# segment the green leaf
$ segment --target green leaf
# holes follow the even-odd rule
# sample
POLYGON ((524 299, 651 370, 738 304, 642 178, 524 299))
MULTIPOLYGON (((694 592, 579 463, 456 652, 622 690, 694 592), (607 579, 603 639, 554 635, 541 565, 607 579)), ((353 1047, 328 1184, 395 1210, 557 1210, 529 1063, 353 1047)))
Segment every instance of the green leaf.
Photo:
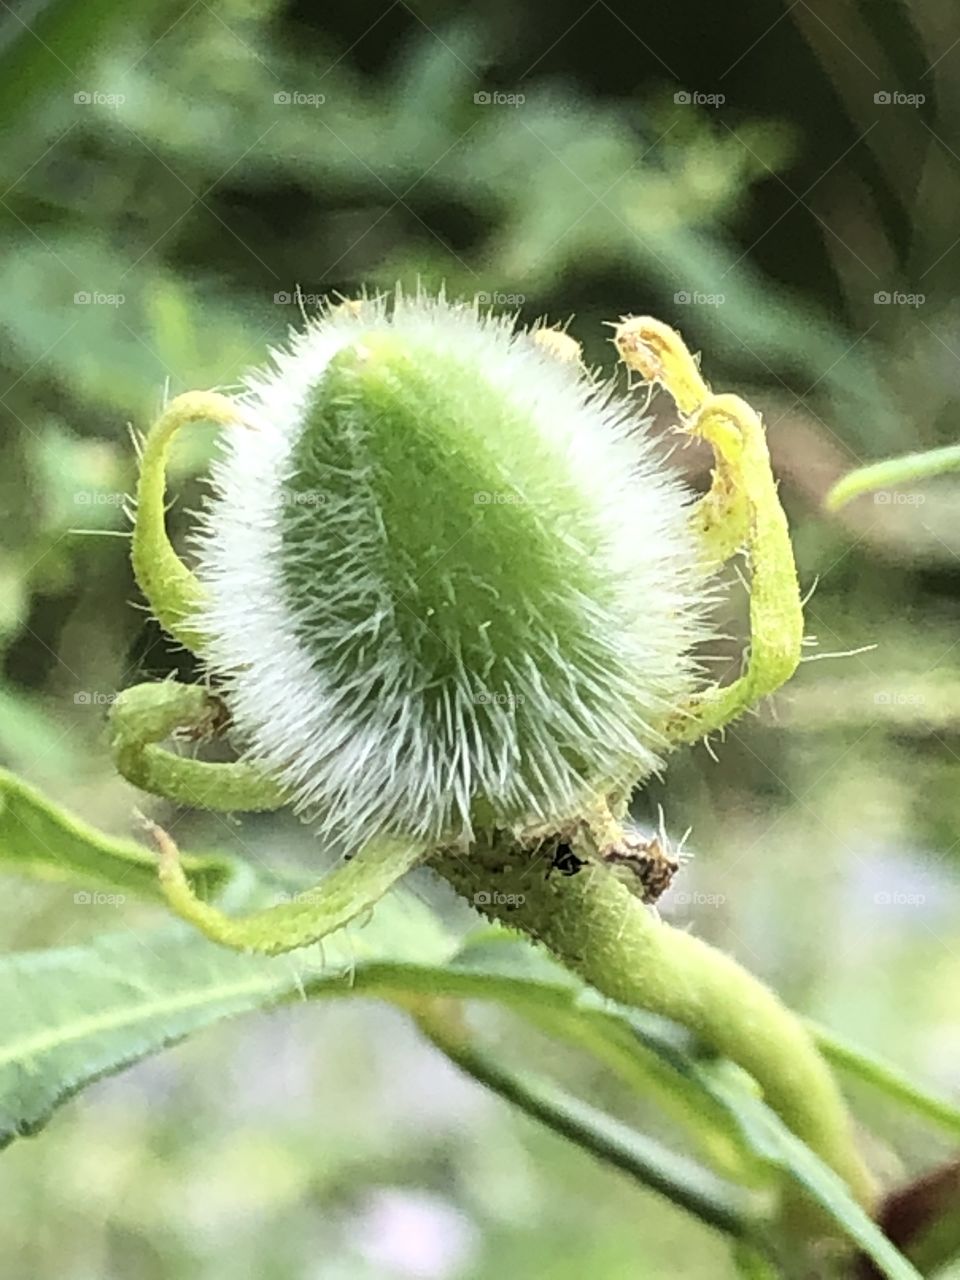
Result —
MULTIPOLYGON (((530 948, 511 941, 501 947, 485 932, 478 945, 455 956, 452 942, 427 908, 403 893, 383 899, 366 927, 337 934, 321 947, 277 958, 242 955, 219 947, 180 927, 151 934, 106 936, 82 947, 15 954, 0 962, 0 1144, 40 1129, 58 1105, 96 1078, 110 1074, 202 1028, 234 1014, 310 997, 374 994, 409 1009, 413 997, 493 998, 521 1011, 553 1010, 589 1020, 596 1034, 611 1026, 697 1083, 704 1097, 727 1109, 758 1156, 779 1166, 808 1192, 891 1280, 916 1280, 917 1274, 858 1206, 841 1180, 804 1146, 761 1101, 741 1071, 688 1054, 684 1033, 647 1016, 609 1004, 530 948)), ((646 1161, 668 1179, 675 1175, 693 1197, 712 1183, 690 1173, 687 1164, 663 1163, 652 1147, 637 1143, 629 1156, 623 1130, 525 1076, 499 1085, 525 1095, 528 1110, 595 1153, 613 1159, 603 1145, 621 1152, 614 1162, 637 1175, 646 1161)), ((475 1075, 493 1085, 493 1076, 479 1065, 475 1075)))
POLYGON ((85 946, 13 954, 0 961, 0 1145, 41 1128, 58 1105, 94 1080, 117 1071, 227 1016, 312 995, 348 995, 354 990, 405 982, 403 964, 376 964, 378 956, 444 959, 452 946, 432 917, 414 901, 397 896, 381 902, 368 926, 336 935, 330 942, 292 957, 268 958, 244 955, 220 947, 179 926, 153 933, 106 935, 85 946))
MULTIPOLYGON (((569 975, 528 948, 490 947, 495 962, 484 968, 477 947, 451 958, 453 944, 427 909, 403 894, 383 899, 365 928, 337 934, 322 947, 275 959, 230 952, 178 927, 155 934, 105 936, 86 946, 10 956, 0 966, 0 1102, 0 1144, 41 1129, 57 1106, 89 1083, 233 1014, 304 998, 358 994, 378 995, 407 1009, 426 996, 497 998, 521 1008, 571 1007, 584 998, 583 1018, 605 1020, 598 997, 584 991, 569 975), (506 966, 507 952, 514 956, 513 973, 506 966)), ((712 1225, 737 1236, 753 1238, 768 1200, 717 1176, 533 1076, 512 1074, 474 1050, 454 1058, 465 1070, 577 1144, 666 1195, 712 1225)))
POLYGON ((729 1078, 723 1063, 718 1071, 704 1070, 705 1083, 712 1074, 711 1088, 716 1097, 726 1097, 732 1110, 740 1116, 744 1129, 758 1149, 764 1151, 829 1214, 849 1239, 856 1243, 888 1280, 921 1280, 920 1274, 894 1246, 854 1198, 843 1180, 809 1149, 762 1100, 743 1088, 739 1080, 729 1078))
POLYGON ((22 14, 6 24, 3 38, 0 42, 0 117, 7 121, 25 111, 34 97, 58 89, 72 97, 75 90, 87 90, 91 87, 77 77, 88 74, 90 55, 96 56, 103 47, 110 24, 124 15, 124 7, 115 0, 34 0, 20 7, 22 14))
MULTIPOLYGON (((688 1092, 680 1094, 685 1100, 698 1095, 704 1116, 714 1116, 718 1105, 739 1125, 743 1137, 758 1159, 778 1167, 812 1197, 890 1280, 916 1280, 919 1274, 895 1248, 857 1202, 844 1182, 780 1121, 779 1117, 764 1103, 752 1079, 728 1062, 698 1055, 694 1044, 682 1029, 638 1011, 604 1002, 582 986, 572 1005, 583 1026, 589 1020, 593 1034, 601 1034, 602 1020, 606 1020, 610 1042, 624 1049, 623 1032, 633 1037, 635 1049, 645 1059, 651 1051, 685 1080, 688 1092)), ((491 965, 501 984, 512 974, 541 970, 541 986, 554 970, 565 973, 547 959, 543 965, 535 951, 521 943, 512 943, 491 965)), ((469 947, 455 963, 475 970, 478 958, 469 947)), ((583 1042, 583 1038, 560 1020, 554 1020, 554 1030, 583 1042)), ((482 950, 491 955, 493 939, 482 939, 482 950)))
POLYGON ((899 1068, 854 1045, 833 1031, 812 1022, 808 1022, 820 1050, 834 1065, 878 1089, 956 1135, 960 1135, 960 1107, 919 1087, 899 1068))
MULTIPOLYGON (((149 849, 134 842, 110 837, 62 810, 14 775, 0 768, 0 870, 18 871, 38 878, 73 881, 84 887, 119 889, 157 901, 164 901, 157 873, 157 859, 149 849)), ((234 877, 250 876, 243 863, 223 855, 183 857, 183 866, 195 892, 204 899, 218 895, 234 877)))
POLYGON ((724 1102, 713 1098, 696 1076, 697 1041, 686 1029, 654 1014, 631 1010, 629 1022, 616 1007, 585 986, 545 952, 500 929, 483 929, 472 934, 450 965, 455 970, 484 972, 492 994, 542 1030, 590 1054, 621 1077, 634 1091, 654 1099, 659 1107, 683 1126, 713 1168, 751 1186, 767 1181, 762 1162, 744 1138, 739 1120, 724 1102))
POLYGON ((757 1240, 771 1208, 767 1199, 723 1180, 617 1120, 530 1073, 511 1071, 478 1048, 464 1032, 457 1019, 447 1016, 445 1006, 438 1002, 414 1001, 409 1003, 417 1023, 428 1038, 462 1069, 538 1121, 653 1189, 658 1191, 708 1224, 739 1239, 757 1240))

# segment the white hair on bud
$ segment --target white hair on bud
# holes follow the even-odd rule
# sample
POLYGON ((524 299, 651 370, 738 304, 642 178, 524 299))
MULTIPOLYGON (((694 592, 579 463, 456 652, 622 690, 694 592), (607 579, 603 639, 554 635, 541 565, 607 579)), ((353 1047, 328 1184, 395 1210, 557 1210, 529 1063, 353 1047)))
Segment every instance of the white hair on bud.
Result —
MULTIPOLYGON (((238 402, 246 425, 227 430, 196 540, 199 577, 209 597, 199 620, 208 667, 219 676, 247 757, 261 763, 287 785, 299 809, 317 823, 320 834, 351 850, 382 831, 431 842, 469 840, 478 799, 502 826, 560 821, 577 814, 602 785, 639 780, 657 767, 665 743, 655 726, 684 703, 698 681, 690 650, 705 634, 706 589, 689 524, 690 495, 665 467, 631 406, 573 362, 558 362, 509 318, 480 314, 475 306, 419 295, 409 299, 398 294, 391 310, 382 298, 328 309, 272 354, 272 367, 248 376, 238 402), (531 622, 529 644, 512 665, 511 684, 525 692, 521 704, 486 705, 478 718, 477 673, 461 669, 442 694, 443 716, 427 715, 423 675, 390 628, 396 609, 417 609, 416 591, 399 604, 375 579, 375 557, 391 539, 358 471, 354 501, 324 501, 315 509, 318 526, 339 548, 318 573, 312 607, 338 596, 380 601, 364 628, 369 664, 361 678, 338 667, 339 645, 356 641, 357 632, 340 635, 333 624, 303 643, 304 617, 281 574, 284 503, 297 479, 290 459, 303 429, 307 403, 337 353, 380 331, 435 355, 437 368, 451 358, 469 365, 492 398, 520 417, 586 506, 590 547, 599 547, 605 579, 617 584, 610 598, 594 599, 571 589, 569 603, 589 641, 567 649, 563 637, 531 622), (570 678, 550 683, 541 674, 559 666, 570 678)), ((589 556, 577 526, 563 520, 561 490, 544 535, 556 538, 558 559, 589 556)), ((424 502, 442 501, 443 494, 423 494, 424 502)))

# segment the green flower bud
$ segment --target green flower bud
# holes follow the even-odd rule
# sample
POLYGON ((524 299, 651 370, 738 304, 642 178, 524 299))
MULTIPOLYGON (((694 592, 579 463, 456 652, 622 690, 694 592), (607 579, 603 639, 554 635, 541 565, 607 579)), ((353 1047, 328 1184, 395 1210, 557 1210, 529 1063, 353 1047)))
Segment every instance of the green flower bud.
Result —
POLYGON ((251 758, 277 777, 325 836, 353 848, 379 833, 431 842, 467 841, 481 828, 523 829, 572 820, 608 791, 627 787, 654 771, 666 742, 660 726, 688 700, 697 680, 690 649, 704 633, 704 577, 689 521, 690 496, 660 461, 631 403, 531 332, 440 298, 398 298, 390 312, 381 300, 328 310, 275 355, 272 369, 250 376, 238 405, 247 426, 228 432, 198 539, 198 576, 207 597, 197 621, 209 667, 226 680, 226 698, 251 758))

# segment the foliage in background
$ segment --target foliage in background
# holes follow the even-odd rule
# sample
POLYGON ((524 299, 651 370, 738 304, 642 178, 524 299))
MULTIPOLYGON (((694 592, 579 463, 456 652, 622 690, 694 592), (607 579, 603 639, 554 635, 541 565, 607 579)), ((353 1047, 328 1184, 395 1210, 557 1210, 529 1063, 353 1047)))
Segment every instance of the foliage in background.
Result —
MULTIPOLYGON (((103 740, 103 710, 116 688, 182 664, 133 608, 125 541, 70 530, 124 531, 121 500, 134 475, 126 422, 147 423, 168 388, 229 384, 298 318, 292 296, 444 277, 453 292, 516 295, 525 316, 577 314, 582 334, 618 310, 653 311, 681 327, 730 381, 754 383, 793 516, 821 652, 877 644, 875 652, 809 666, 779 716, 731 732, 719 760, 681 760, 639 802, 649 818, 660 800, 700 854, 664 911, 739 954, 799 1007, 954 1091, 957 887, 956 501, 950 478, 861 500, 831 521, 818 510, 827 488, 853 462, 950 443, 956 438, 958 115, 945 4, 892 5, 875 14, 769 4, 734 17, 688 2, 648 26, 603 4, 584 18, 573 4, 521 20, 507 3, 459 21, 445 5, 376 6, 332 16, 234 1, 172 13, 158 5, 119 15, 114 6, 38 5, 28 19, 55 54, 8 26, 3 83, 0 509, 1 760, 110 830, 127 833, 134 794, 112 777, 103 740), (678 89, 726 92, 723 108, 700 111, 674 103, 678 89), (927 93, 921 108, 876 106, 876 91, 927 93), (475 92, 524 92, 522 108, 474 103, 475 92), (323 109, 274 102, 283 93, 325 94, 323 109), (119 106, 75 101, 75 94, 125 95, 119 106), (916 306, 873 301, 899 292, 927 298, 916 306), (717 307, 676 300, 696 292, 725 297, 717 307)), ((463 1093, 432 1133, 410 1127, 412 1081, 438 1070, 389 1015, 308 1010, 218 1032, 62 1114, 42 1143, 12 1146, 0 1176, 9 1215, 0 1242, 27 1247, 24 1274, 222 1274, 217 1249, 236 1242, 238 1190, 250 1195, 250 1252, 228 1274, 282 1275, 324 1253, 328 1275, 406 1274, 397 1259, 362 1259, 358 1242, 372 1222, 419 1220, 449 1243, 445 1275, 622 1273, 641 1249, 653 1274, 682 1251, 692 1274, 722 1274, 716 1242, 560 1144, 463 1093), (184 1183, 209 1202, 215 1177, 222 1214, 180 1221, 184 1183), (268 1043, 288 1036, 287 1076, 278 1084, 268 1043), (238 1055, 221 1099, 215 1084, 225 1052, 238 1055), (213 1137, 188 1130, 206 1102, 213 1137), (40 1228, 32 1201, 43 1198, 53 1227, 40 1228), (357 1061, 373 1061, 364 1089, 354 1081, 357 1061), (397 1061, 384 1052, 382 1036, 405 1044, 397 1061), (282 1110, 275 1130, 260 1115, 282 1110)), ((36 888, 11 878, 2 921, 12 946, 26 948, 157 922, 148 906, 74 902, 74 885, 36 888)), ((950 1146, 871 1093, 851 1086, 892 1184, 928 1166, 950 1146)), ((254 847, 275 865, 316 858, 305 834, 264 820, 236 829, 168 811, 186 847, 254 847)), ((602 1070, 549 1050, 574 1093, 637 1110, 637 1125, 675 1142, 656 1104, 625 1100, 602 1070)), ((179 459, 183 476, 200 469, 200 449, 179 459)), ((454 934, 464 919, 443 900, 454 934)))

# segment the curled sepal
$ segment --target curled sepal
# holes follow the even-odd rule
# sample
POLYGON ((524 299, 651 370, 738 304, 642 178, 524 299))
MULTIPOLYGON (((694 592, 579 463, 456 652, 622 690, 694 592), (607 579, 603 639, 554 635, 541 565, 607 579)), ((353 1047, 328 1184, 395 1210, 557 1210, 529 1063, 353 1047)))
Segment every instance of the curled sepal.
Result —
POLYGON ((299 893, 290 901, 243 916, 230 916, 196 896, 185 873, 177 847, 169 834, 152 822, 147 824, 159 852, 159 873, 162 890, 172 910, 214 942, 234 949, 274 955, 317 943, 358 916, 373 908, 399 879, 428 856, 430 849, 409 842, 380 838, 365 845, 351 860, 341 864, 312 889, 299 893))
POLYGON ((656 319, 644 317, 626 320, 616 329, 615 342, 623 361, 646 381, 662 385, 674 399, 680 414, 680 430, 707 442, 714 452, 715 466, 710 492, 695 506, 692 518, 706 568, 717 568, 740 549, 745 551, 750 571, 750 645, 744 674, 730 685, 705 690, 672 717, 666 731, 673 742, 693 741, 720 728, 780 686, 793 674, 800 660, 803 631, 802 603, 786 517, 781 506, 759 413, 736 395, 712 393, 701 375, 698 364, 677 332, 656 319))
POLYGON ((145 791, 188 805, 220 811, 264 811, 280 808, 289 801, 282 787, 259 767, 245 762, 212 763, 181 756, 159 744, 172 737, 199 743, 217 736, 224 728, 225 712, 222 702, 209 689, 199 685, 187 685, 169 682, 136 685, 118 694, 110 710, 111 745, 117 769, 128 781, 145 791))
POLYGON ((132 562, 137 581, 154 615, 165 630, 193 652, 202 648, 203 638, 192 623, 204 596, 200 583, 175 552, 166 531, 165 517, 166 466, 173 438, 179 429, 188 423, 204 421, 226 425, 238 424, 243 420, 236 406, 229 398, 214 392, 189 392, 174 398, 152 426, 143 444, 136 500, 136 510, 132 542, 132 562))

